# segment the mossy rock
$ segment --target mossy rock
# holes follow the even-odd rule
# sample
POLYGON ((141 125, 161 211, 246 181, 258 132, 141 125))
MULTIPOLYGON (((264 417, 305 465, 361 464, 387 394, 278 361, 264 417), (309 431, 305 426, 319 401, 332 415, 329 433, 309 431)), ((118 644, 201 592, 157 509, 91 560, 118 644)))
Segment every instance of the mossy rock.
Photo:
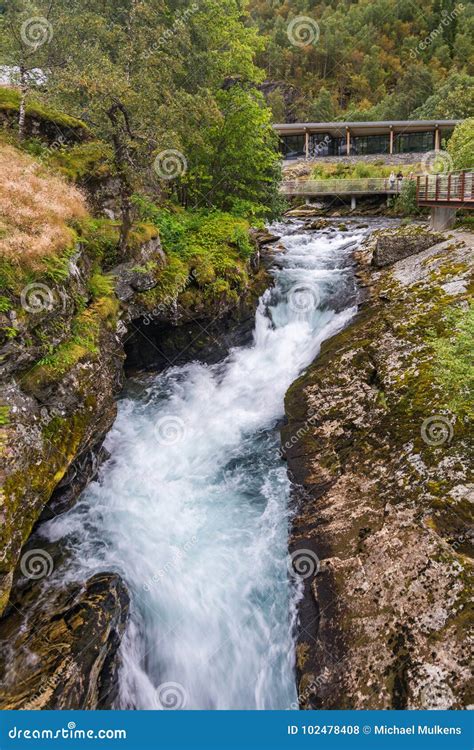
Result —
MULTIPOLYGON (((58 141, 60 135, 64 143, 73 143, 84 140, 90 136, 90 131, 87 125, 80 120, 67 114, 54 109, 28 96, 26 104, 26 129, 28 135, 44 137, 48 142, 58 141)), ((20 92, 16 89, 8 87, 0 87, 0 117, 11 126, 16 126, 20 102, 20 92)))

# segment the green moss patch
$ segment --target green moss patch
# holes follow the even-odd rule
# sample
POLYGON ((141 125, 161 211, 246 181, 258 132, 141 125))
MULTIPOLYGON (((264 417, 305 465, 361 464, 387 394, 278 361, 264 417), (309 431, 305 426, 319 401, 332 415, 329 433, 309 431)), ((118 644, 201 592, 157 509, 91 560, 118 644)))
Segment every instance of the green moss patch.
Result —
MULTIPOLYGON (((60 127, 65 127, 80 131, 85 135, 89 134, 89 129, 85 123, 78 119, 49 107, 38 101, 28 98, 26 105, 26 116, 53 123, 60 127)), ((18 111, 20 103, 20 94, 18 90, 7 87, 0 87, 0 110, 9 111, 18 111)))
POLYGON ((21 382, 25 390, 35 392, 58 381, 77 364, 82 361, 96 359, 99 354, 100 335, 104 324, 110 327, 115 325, 119 308, 118 300, 114 297, 100 297, 89 307, 75 316, 71 324, 71 335, 41 359, 37 363, 29 372, 24 375, 21 382))

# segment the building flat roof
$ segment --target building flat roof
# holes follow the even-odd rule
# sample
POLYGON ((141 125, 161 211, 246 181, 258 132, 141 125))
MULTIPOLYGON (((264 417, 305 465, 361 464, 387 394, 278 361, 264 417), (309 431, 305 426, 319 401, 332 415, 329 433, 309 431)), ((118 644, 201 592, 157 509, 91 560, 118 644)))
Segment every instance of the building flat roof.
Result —
POLYGON ((273 124, 274 129, 281 135, 299 135, 307 132, 318 133, 328 133, 332 135, 343 135, 348 128, 353 135, 380 134, 387 134, 392 130, 397 133, 421 132, 438 128, 442 130, 454 128, 461 120, 393 120, 387 121, 321 122, 289 123, 273 124))

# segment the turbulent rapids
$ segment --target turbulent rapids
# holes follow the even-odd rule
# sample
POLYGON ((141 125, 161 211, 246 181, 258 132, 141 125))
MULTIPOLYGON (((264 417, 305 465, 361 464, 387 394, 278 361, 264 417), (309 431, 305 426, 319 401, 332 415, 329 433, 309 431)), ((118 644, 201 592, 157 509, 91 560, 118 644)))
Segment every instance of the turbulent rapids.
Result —
POLYGON ((278 426, 283 416, 285 391, 317 354, 322 341, 342 328, 355 312, 352 251, 368 230, 351 229, 343 234, 334 229, 318 232, 304 230, 302 221, 277 224, 272 229, 282 235, 283 250, 275 254, 274 287, 264 293, 257 309, 252 345, 234 349, 219 365, 188 364, 129 384, 119 406, 119 414, 105 445, 112 455, 102 469, 99 480, 90 484, 73 510, 42 527, 51 541, 67 536, 73 552, 67 576, 76 580, 104 570, 117 570, 129 586, 132 602, 131 618, 123 645, 118 708, 286 709, 296 702, 293 635, 299 591, 288 572, 287 549, 290 486, 280 451, 278 426))

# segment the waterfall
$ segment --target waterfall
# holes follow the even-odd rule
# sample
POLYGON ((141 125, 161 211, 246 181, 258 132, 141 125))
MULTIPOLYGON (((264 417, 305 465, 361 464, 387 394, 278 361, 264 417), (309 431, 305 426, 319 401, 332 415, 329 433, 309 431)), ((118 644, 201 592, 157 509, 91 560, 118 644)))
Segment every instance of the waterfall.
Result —
POLYGON ((252 709, 285 709, 295 705, 294 630, 299 589, 288 572, 287 556, 290 485, 280 451, 278 425, 283 416, 285 391, 317 354, 322 342, 345 326, 355 311, 352 251, 367 231, 350 228, 348 232, 304 230, 302 221, 294 220, 270 227, 281 236, 281 250, 275 254, 274 285, 262 295, 257 311, 252 345, 234 349, 220 364, 209 366, 195 362, 129 383, 119 405, 118 416, 105 444, 112 456, 102 468, 98 480, 91 483, 72 510, 48 523, 42 531, 52 540, 68 536, 73 555, 66 575, 77 580, 102 570, 119 571, 131 591, 131 618, 122 647, 119 708, 252 709))

